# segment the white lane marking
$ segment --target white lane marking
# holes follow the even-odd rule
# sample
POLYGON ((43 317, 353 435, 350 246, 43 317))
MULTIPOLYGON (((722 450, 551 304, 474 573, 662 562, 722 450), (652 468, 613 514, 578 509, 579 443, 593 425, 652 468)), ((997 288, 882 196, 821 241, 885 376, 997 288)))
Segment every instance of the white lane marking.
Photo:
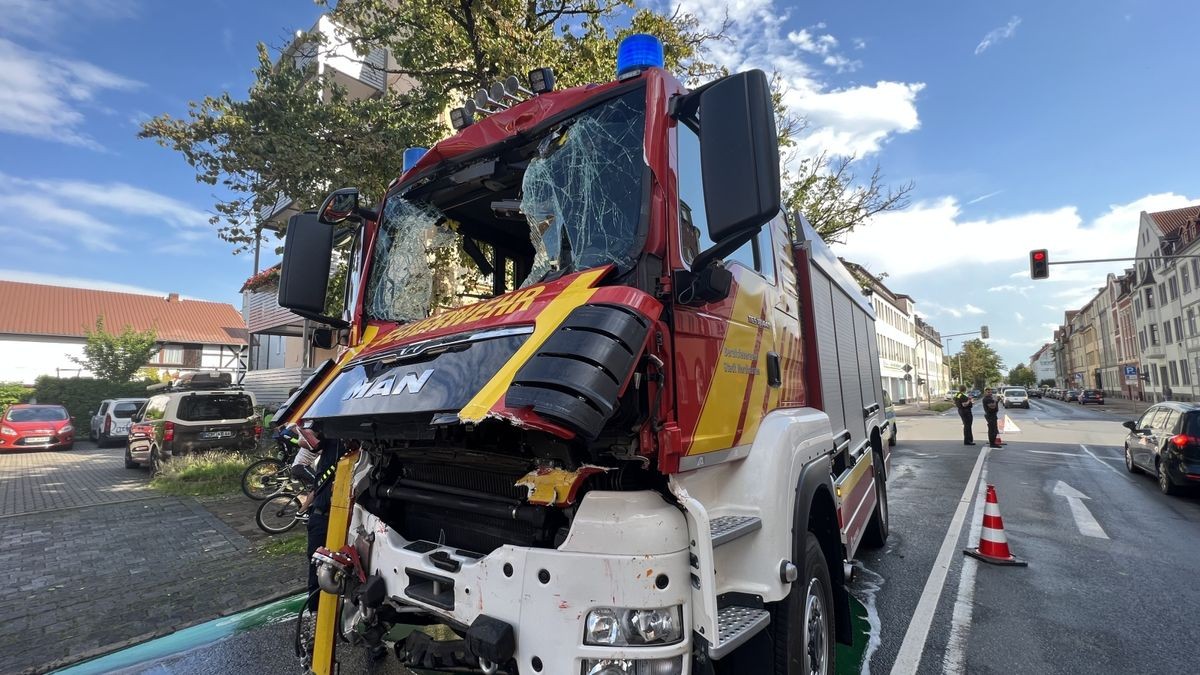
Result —
POLYGON ((1080 448, 1103 466, 1104 466, 1125 480, 1130 482, 1130 479, 1124 474, 1104 461, 1090 450, 1084 445, 1080 444, 1080 448))
POLYGON ((985 445, 981 450, 950 523, 936 559, 913 614, 891 671, 892 675, 911 675, 917 672, 931 625, 957 543, 961 534, 967 510, 970 506, 988 450, 985 445))
POLYGON ((1110 539, 1083 501, 1090 498, 1061 480, 1056 483, 1053 491, 1055 495, 1065 497, 1070 507, 1077 528, 1082 535, 1102 539, 1110 539))
MULTIPOLYGON (((952 622, 943 661, 943 672, 947 675, 956 675, 966 672, 966 649, 970 633, 973 611, 976 569, 979 563, 973 558, 965 556, 952 615, 952 622)), ((968 546, 978 540, 982 527, 980 512, 986 496, 986 480, 987 472, 985 467, 980 477, 974 505, 971 514, 971 523, 967 541, 968 546)))
POLYGON ((1028 450, 1028 452, 1033 453, 1039 454, 1060 456, 1079 457, 1083 457, 1084 455, 1077 453, 1069 453, 1053 451, 1028 450))

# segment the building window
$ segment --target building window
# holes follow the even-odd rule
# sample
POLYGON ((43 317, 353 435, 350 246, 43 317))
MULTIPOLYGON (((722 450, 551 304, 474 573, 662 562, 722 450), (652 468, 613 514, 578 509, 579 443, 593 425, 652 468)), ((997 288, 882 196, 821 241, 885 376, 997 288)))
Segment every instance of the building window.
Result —
POLYGON ((184 349, 180 346, 167 345, 160 348, 155 362, 159 364, 168 365, 182 365, 184 357, 184 349))
POLYGON ((1145 290, 1146 300, 1146 309, 1152 309, 1155 307, 1154 296, 1154 287, 1150 286, 1145 290))
POLYGON ((1169 321, 1163 323, 1163 334, 1165 338, 1165 344, 1169 344, 1173 341, 1172 336, 1171 325, 1169 321))
POLYGON ((1163 282, 1158 285, 1158 299, 1163 302, 1167 302, 1167 295, 1166 284, 1167 283, 1163 282))
POLYGON ((1189 269, 1186 265, 1181 267, 1182 287, 1183 294, 1191 291, 1191 276, 1189 272, 1189 269))
POLYGON ((1177 386, 1179 385, 1178 370, 1177 364, 1174 360, 1169 363, 1170 373, 1170 381, 1171 385, 1177 386))
POLYGON ((1182 327, 1182 317, 1176 317, 1173 319, 1176 339, 1181 341, 1184 337, 1184 333, 1182 327))
POLYGON ((1179 367, 1181 374, 1182 384, 1186 385, 1190 385, 1190 374, 1188 366, 1188 363, 1186 359, 1179 360, 1179 367))
POLYGON ((1140 318, 1142 311, 1142 307, 1140 298, 1136 298, 1134 302, 1134 306, 1136 317, 1140 318))
POLYGON ((1187 312, 1189 332, 1189 336, 1195 336, 1197 333, 1197 326, 1195 313, 1194 308, 1189 308, 1187 312))
POLYGON ((1151 345, 1159 345, 1159 341, 1158 328, 1157 324, 1153 324, 1149 326, 1150 330, 1150 335, 1149 337, 1151 345))
POLYGON ((1152 386, 1158 386, 1156 368, 1152 366, 1147 368, 1149 372, 1149 380, 1152 386))
POLYGON ((1168 286, 1170 293, 1170 299, 1174 300, 1178 299, 1178 283, 1176 277, 1172 276, 1168 281, 1168 286))

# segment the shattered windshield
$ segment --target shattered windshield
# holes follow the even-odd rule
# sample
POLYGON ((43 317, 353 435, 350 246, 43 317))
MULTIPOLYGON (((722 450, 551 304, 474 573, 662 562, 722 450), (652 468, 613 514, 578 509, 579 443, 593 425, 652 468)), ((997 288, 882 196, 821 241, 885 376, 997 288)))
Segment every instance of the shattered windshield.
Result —
POLYGON ((431 258, 435 258, 438 250, 455 246, 455 237, 442 213, 428 204, 411 202, 397 197, 386 200, 372 258, 371 273, 366 296, 366 312, 372 317, 388 321, 411 322, 426 318, 429 314, 433 295, 434 275, 431 258))
POLYGON ((521 209, 528 221, 535 257, 525 284, 535 283, 550 273, 563 273, 610 264, 627 267, 633 262, 635 241, 640 227, 644 168, 644 92, 637 90, 588 110, 553 130, 539 144, 538 152, 527 168, 522 181, 521 209))
POLYGON ((454 203, 440 203, 435 190, 431 202, 394 195, 385 201, 373 252, 366 292, 366 313, 374 319, 408 323, 494 295, 496 288, 533 285, 547 277, 610 264, 627 269, 634 263, 642 222, 644 161, 644 90, 638 89, 586 110, 548 130, 540 139, 534 139, 516 159, 508 159, 499 173, 521 171, 505 193, 495 192, 486 181, 477 194, 453 189, 454 203), (501 228, 492 204, 514 203, 518 211, 513 229, 501 228), (491 242, 500 242, 507 255, 526 255, 519 266, 514 258, 496 266, 491 242), (533 256, 518 251, 505 237, 528 238, 533 256), (512 276, 512 284, 504 277, 494 285, 488 278, 495 274, 512 276), (528 227, 527 235, 519 229, 522 216, 528 227), (471 231, 469 243, 459 235, 471 231))

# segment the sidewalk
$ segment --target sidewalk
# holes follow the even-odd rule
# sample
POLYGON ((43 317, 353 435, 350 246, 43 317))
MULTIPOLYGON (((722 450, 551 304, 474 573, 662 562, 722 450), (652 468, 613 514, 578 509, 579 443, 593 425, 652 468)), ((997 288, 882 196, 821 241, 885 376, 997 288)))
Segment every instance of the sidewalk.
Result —
MULTIPOLYGON (((914 403, 897 404, 893 406, 898 417, 933 416, 937 416, 954 412, 952 407, 942 412, 938 412, 930 409, 928 404, 922 401, 919 406, 914 403)), ((941 401, 935 400, 933 404, 939 403, 941 401)))

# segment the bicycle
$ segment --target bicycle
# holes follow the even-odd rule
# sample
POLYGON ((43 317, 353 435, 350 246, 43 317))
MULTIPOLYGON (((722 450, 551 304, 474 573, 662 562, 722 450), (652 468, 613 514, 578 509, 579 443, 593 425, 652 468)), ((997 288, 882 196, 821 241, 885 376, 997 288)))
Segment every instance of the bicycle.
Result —
POLYGON ((292 481, 291 485, 284 487, 275 494, 262 502, 258 508, 255 517, 256 523, 261 529, 269 534, 281 534, 290 530, 298 523, 308 521, 308 514, 300 512, 303 491, 292 489, 297 481, 292 481))
POLYGON ((274 438, 277 449, 277 457, 268 457, 255 461, 244 470, 241 480, 241 488, 244 495, 255 501, 261 501, 277 493, 291 480, 290 467, 294 453, 293 448, 289 447, 288 438, 285 434, 275 433, 274 438))

